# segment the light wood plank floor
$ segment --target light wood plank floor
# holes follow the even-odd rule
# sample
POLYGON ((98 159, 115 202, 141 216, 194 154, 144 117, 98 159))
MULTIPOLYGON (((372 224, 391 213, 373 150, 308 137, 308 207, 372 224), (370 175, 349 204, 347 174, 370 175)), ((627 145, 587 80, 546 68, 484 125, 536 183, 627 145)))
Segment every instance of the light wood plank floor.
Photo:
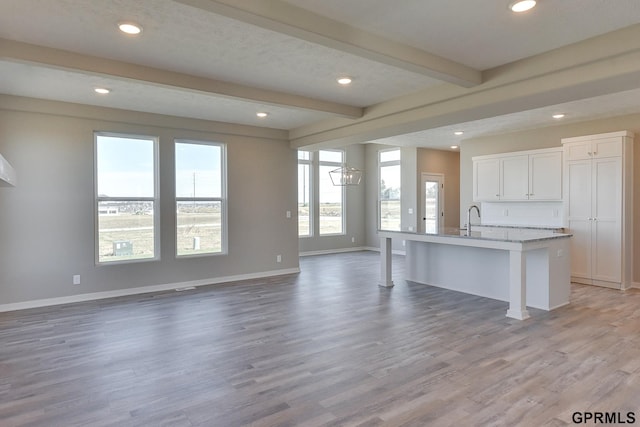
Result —
POLYGON ((573 285, 571 305, 549 313, 532 309, 532 319, 522 322, 505 317, 506 303, 402 281, 402 258, 394 258, 395 289, 378 288, 379 258, 375 252, 362 252, 301 258, 301 274, 200 288, 194 291, 159 293, 0 314, 0 426, 13 426, 440 426, 556 426, 571 425, 574 411, 633 411, 640 419, 640 293, 573 285))

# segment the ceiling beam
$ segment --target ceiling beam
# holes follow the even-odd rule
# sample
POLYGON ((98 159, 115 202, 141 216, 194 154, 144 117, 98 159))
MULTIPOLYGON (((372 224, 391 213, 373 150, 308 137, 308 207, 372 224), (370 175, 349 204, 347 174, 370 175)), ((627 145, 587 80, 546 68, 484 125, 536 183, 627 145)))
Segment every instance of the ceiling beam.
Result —
POLYGON ((174 0, 180 3, 293 37, 375 61, 464 87, 472 87, 482 83, 482 75, 480 71, 414 47, 399 43, 308 11, 279 0, 174 0))
POLYGON ((136 81, 177 89, 189 90, 212 95, 221 96, 285 107, 323 112, 350 119, 363 117, 363 108, 280 92, 247 86, 144 66, 86 55, 4 39, 0 39, 0 59, 28 63, 40 64, 44 66, 90 74, 96 74, 136 81))
MULTIPOLYGON (((410 105, 403 109, 397 108, 392 111, 377 113, 369 109, 362 119, 347 121, 336 119, 330 120, 334 125, 325 122, 325 131, 316 124, 289 131, 289 137, 292 148, 310 150, 343 146, 355 143, 361 143, 383 138, 500 116, 511 113, 525 111, 552 105, 581 100, 618 92, 637 89, 640 78, 640 49, 610 58, 521 80, 516 80, 482 90, 470 90, 467 94, 452 96, 418 106, 410 105)), ((375 106, 384 110, 384 105, 375 106)))

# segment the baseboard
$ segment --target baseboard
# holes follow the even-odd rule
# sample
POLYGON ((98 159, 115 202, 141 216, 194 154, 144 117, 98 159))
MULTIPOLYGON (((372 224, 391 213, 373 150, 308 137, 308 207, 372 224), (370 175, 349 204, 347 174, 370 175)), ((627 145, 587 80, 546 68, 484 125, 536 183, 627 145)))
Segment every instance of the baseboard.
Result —
POLYGON ((629 287, 624 289, 634 289, 632 288, 640 289, 640 282, 634 282, 636 281, 632 282, 631 282, 629 287))
POLYGON ((369 248, 365 247, 353 247, 351 248, 344 248, 324 250, 300 252, 299 255, 300 257, 331 254, 339 253, 352 252, 370 250, 369 248))
POLYGON ((79 294, 70 296, 44 299, 34 300, 16 303, 0 304, 0 312, 5 312, 50 306, 73 303, 90 301, 118 297, 173 290, 180 288, 197 287, 246 280, 263 278, 289 274, 295 274, 300 272, 300 268, 284 269, 238 275, 220 277, 190 281, 147 286, 117 290, 91 293, 79 294))
POLYGON ((542 308, 542 310, 549 311, 550 311, 566 306, 570 305, 570 301, 568 301, 554 306, 547 309, 542 308))
MULTIPOLYGON (((406 252, 401 250, 392 250, 392 254, 397 255, 406 256, 406 252)), ((379 252, 380 252, 380 248, 378 247, 365 247, 364 250, 379 252)))

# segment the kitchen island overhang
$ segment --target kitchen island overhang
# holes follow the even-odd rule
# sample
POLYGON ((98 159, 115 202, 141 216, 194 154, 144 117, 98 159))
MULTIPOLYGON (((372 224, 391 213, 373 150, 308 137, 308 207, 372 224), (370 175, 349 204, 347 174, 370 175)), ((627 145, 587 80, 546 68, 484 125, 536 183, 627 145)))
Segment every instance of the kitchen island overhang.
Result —
POLYGON ((391 239, 404 240, 406 253, 405 264, 406 280, 509 302, 507 317, 523 320, 529 318, 527 306, 548 311, 568 304, 570 293, 570 235, 546 230, 507 228, 503 230, 472 231, 469 235, 466 230, 444 229, 432 234, 411 232, 379 231, 381 260, 381 287, 392 287, 391 270, 391 239))

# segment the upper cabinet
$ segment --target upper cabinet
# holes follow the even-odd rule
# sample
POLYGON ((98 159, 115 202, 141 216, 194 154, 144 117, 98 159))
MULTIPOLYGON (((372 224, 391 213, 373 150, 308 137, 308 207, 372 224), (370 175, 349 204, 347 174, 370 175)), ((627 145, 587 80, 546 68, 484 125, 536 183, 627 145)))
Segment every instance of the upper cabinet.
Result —
POLYGON ((558 201, 562 200, 562 148, 556 148, 494 155, 473 157, 473 191, 474 201, 558 201))
POLYGON ((564 142, 566 161, 613 157, 620 157, 623 153, 623 144, 621 138, 617 136, 607 136, 600 139, 583 141, 580 137, 576 138, 567 138, 566 141, 575 141, 573 142, 564 142))
POLYGON ((478 160, 473 159, 473 197, 474 201, 495 201, 500 200, 500 163, 498 158, 490 158, 478 160))
POLYGON ((562 151, 550 151, 528 155, 529 163, 529 187, 528 200, 554 201, 558 201, 562 200, 562 151))

